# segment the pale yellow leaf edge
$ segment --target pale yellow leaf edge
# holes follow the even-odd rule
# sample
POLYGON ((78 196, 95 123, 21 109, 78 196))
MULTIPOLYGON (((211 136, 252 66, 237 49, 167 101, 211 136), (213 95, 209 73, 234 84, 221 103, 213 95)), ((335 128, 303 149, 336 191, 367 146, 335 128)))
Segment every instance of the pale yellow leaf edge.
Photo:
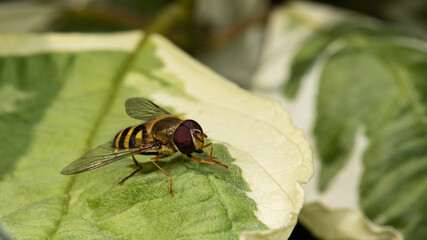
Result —
POLYGON ((359 211, 346 208, 329 208, 319 202, 315 202, 313 203, 305 204, 299 216, 299 220, 308 228, 309 228, 312 234, 322 239, 327 239, 336 240, 340 239, 357 240, 367 239, 378 240, 398 240, 403 239, 401 234, 391 227, 387 227, 383 226, 379 227, 374 224, 359 211))

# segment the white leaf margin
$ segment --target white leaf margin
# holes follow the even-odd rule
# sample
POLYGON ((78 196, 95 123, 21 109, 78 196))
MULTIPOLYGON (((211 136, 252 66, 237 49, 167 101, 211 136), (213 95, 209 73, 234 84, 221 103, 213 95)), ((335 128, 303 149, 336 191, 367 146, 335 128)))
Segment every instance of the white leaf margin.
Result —
POLYGON ((355 211, 347 208, 338 208, 330 209, 320 202, 313 202, 311 203, 305 204, 300 214, 299 219, 306 227, 310 229, 312 234, 320 237, 323 239, 335 239, 339 240, 342 239, 353 240, 362 239, 395 240, 402 239, 402 236, 395 231, 392 227, 380 227, 374 224, 359 211, 355 211), (351 231, 347 230, 351 227, 351 231))
MULTIPOLYGON (((248 232, 242 233, 240 239, 287 239, 291 233, 303 204, 304 192, 300 184, 309 182, 314 173, 311 149, 301 130, 292 125, 290 117, 283 109, 277 101, 255 96, 226 80, 193 59, 161 36, 153 35, 150 39, 157 47, 157 54, 164 62, 165 66, 154 74, 161 76, 169 76, 173 75, 183 81, 185 92, 197 101, 180 98, 162 93, 153 93, 152 98, 161 105, 172 106, 178 111, 188 113, 187 117, 196 119, 208 132, 210 138, 227 145, 231 154, 237 160, 232 163, 238 165, 242 170, 243 176, 248 183, 251 190, 248 194, 257 204, 257 217, 270 228, 269 230, 248 232)), ((118 50, 131 52, 143 34, 139 32, 113 34, 21 34, 3 35, 0 39, 0 55, 26 55, 30 54, 62 51, 75 52, 94 50, 118 50)), ((144 86, 137 84, 140 76, 135 73, 128 73, 124 84, 136 88, 144 86)))

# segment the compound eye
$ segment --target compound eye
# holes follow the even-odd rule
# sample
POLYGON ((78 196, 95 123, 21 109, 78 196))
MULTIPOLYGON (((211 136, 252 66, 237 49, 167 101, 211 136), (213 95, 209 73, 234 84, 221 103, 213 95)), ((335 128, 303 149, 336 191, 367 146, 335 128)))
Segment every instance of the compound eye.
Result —
POLYGON ((185 154, 190 154, 198 149, 204 142, 204 135, 202 129, 198 123, 193 120, 188 119, 182 122, 177 128, 174 134, 174 143, 177 148, 181 152, 185 154), (193 139, 198 139, 194 141, 193 139))
POLYGON ((175 146, 179 149, 179 151, 185 154, 190 154, 195 151, 195 147, 192 139, 193 139, 192 135, 191 130, 186 127, 182 125, 180 125, 176 130, 174 136, 174 142, 175 146))

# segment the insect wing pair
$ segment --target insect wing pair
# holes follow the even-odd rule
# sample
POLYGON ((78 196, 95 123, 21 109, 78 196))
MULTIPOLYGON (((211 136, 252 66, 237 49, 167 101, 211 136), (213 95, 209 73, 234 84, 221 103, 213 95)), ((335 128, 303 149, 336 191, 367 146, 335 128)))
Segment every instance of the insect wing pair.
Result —
MULTIPOLYGON (((110 141, 106 143, 98 146, 87 152, 82 156, 65 167, 60 173, 64 175, 70 175, 88 171, 95 169, 116 161, 130 156, 136 154, 150 150, 147 146, 146 149, 142 146, 136 148, 120 149, 114 147, 110 141)), ((125 107, 127 114, 133 118, 139 119, 146 123, 164 115, 170 115, 170 113, 149 100, 141 98, 131 98, 126 101, 125 107)))

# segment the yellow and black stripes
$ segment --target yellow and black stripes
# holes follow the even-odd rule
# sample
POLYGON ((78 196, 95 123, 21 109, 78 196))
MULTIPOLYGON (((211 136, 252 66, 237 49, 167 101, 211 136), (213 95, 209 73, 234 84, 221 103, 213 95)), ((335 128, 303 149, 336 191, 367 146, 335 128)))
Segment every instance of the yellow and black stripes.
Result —
POLYGON ((132 126, 124 129, 115 136, 112 142, 113 147, 117 149, 125 149, 136 148, 143 144, 143 139, 146 138, 147 132, 145 124, 139 124, 141 125, 132 126))
POLYGON ((146 124, 141 124, 139 125, 137 125, 133 130, 128 141, 129 148, 134 148, 139 147, 143 142, 143 138, 144 140, 147 136, 146 124))

